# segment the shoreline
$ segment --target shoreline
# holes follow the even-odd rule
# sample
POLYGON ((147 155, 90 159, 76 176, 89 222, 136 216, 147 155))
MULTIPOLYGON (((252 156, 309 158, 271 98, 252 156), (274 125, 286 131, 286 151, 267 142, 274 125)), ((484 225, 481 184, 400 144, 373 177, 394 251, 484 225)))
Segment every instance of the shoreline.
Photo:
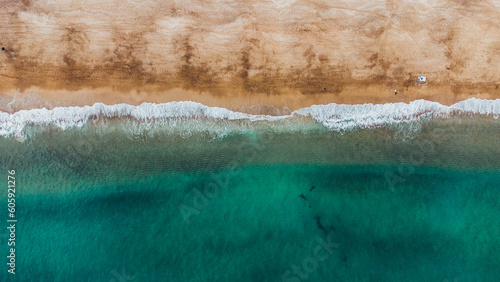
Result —
POLYGON ((398 89, 398 94, 394 95, 394 90, 386 86, 369 86, 365 87, 353 86, 347 86, 339 93, 302 94, 296 91, 284 91, 280 94, 252 93, 245 93, 237 92, 230 94, 215 94, 175 88, 165 91, 157 91, 149 89, 132 90, 127 92, 114 90, 110 87, 92 89, 84 88, 76 91, 60 90, 49 90, 36 87, 32 87, 23 91, 11 90, 0 92, 0 111, 9 113, 38 108, 44 108, 51 109, 55 107, 84 106, 91 106, 98 102, 108 105, 124 103, 131 105, 139 105, 143 103, 162 103, 188 101, 199 103, 211 107, 220 107, 234 111, 252 114, 277 115, 285 115, 297 110, 315 105, 324 105, 332 103, 353 105, 358 104, 381 104, 402 102, 407 103, 421 99, 436 102, 448 106, 472 98, 492 100, 500 98, 500 93, 499 89, 469 88, 453 93, 451 87, 440 86, 434 87, 427 85, 398 89))
MULTIPOLYGON (((424 119, 446 117, 463 114, 467 115, 474 114, 491 116, 496 121, 500 116, 500 99, 490 100, 473 98, 448 106, 423 99, 407 103, 370 104, 356 105, 340 104, 316 105, 291 112, 284 112, 277 116, 270 115, 266 113, 254 114, 234 111, 218 107, 211 107, 195 102, 176 102, 157 104, 150 103, 137 106, 126 104, 107 105, 99 103, 89 107, 60 107, 49 110, 45 108, 11 113, 0 113, 0 135, 6 137, 14 135, 18 138, 24 138, 24 129, 28 126, 44 126, 52 125, 63 130, 75 127, 80 127, 88 122, 99 124, 101 119, 130 118, 147 123, 160 121, 160 124, 171 119, 197 119, 226 122, 271 122, 299 118, 309 118, 321 124, 329 130, 338 131, 344 131, 359 128, 375 128, 388 124, 397 124, 418 121, 424 119)), ((278 110, 271 107, 262 107, 268 110, 278 110)), ((212 126, 204 128, 210 131, 212 126)))

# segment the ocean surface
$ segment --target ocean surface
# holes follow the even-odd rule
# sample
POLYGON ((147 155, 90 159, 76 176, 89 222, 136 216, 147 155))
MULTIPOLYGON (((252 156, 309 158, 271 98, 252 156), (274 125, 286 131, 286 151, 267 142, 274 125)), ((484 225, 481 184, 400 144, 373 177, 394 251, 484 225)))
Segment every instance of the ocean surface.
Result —
POLYGON ((13 114, 0 113, 0 161, 1 197, 0 219, 4 220, 0 241, 3 260, 0 281, 354 281, 500 281, 500 101, 471 99, 449 107, 422 100, 409 104, 361 105, 321 105, 303 109, 283 117, 253 116, 186 102, 138 106, 97 104, 92 107, 21 111, 13 114), (10 170, 15 170, 16 188, 16 275, 8 274, 8 237, 7 177, 10 170))

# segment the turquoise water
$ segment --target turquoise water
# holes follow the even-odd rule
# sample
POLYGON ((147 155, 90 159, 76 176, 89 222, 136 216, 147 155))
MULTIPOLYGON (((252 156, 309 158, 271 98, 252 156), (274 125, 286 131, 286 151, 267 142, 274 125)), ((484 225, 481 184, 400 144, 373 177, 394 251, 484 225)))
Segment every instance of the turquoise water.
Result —
POLYGON ((5 263, 1 278, 5 281, 500 281, 500 121, 488 117, 466 116, 372 129, 362 129, 341 133, 328 131, 318 124, 306 121, 297 121, 281 125, 237 125, 220 135, 206 129, 185 133, 191 121, 184 121, 177 130, 160 126, 133 133, 123 129, 131 126, 128 122, 120 120, 63 131, 54 129, 33 134, 23 142, 10 138, 0 138, 2 189, 0 195, 5 206, 0 215, 7 220, 7 170, 16 169, 17 228, 16 233, 16 276, 7 273, 8 230, 1 235, 5 263))

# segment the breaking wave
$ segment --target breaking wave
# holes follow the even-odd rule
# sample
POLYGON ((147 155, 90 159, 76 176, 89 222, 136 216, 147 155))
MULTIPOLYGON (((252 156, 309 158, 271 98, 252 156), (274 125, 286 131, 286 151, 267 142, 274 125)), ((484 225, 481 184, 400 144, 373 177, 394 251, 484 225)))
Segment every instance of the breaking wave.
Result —
POLYGON ((424 119, 464 114, 477 114, 491 116, 496 120, 500 115, 500 99, 492 100, 485 100, 473 98, 448 106, 439 103, 423 100, 418 100, 407 103, 367 104, 353 105, 341 104, 315 105, 297 110, 288 115, 282 116, 254 115, 232 111, 224 108, 210 107, 194 102, 173 102, 161 104, 146 103, 136 106, 126 104, 106 105, 98 102, 92 106, 78 107, 58 107, 50 110, 46 109, 36 109, 19 111, 12 114, 6 113, 0 113, 0 135, 6 137, 14 136, 19 139, 24 139, 26 128, 32 126, 46 127, 51 126, 64 130, 66 129, 82 127, 90 121, 115 118, 127 118, 145 124, 159 122, 165 125, 177 124, 179 120, 186 122, 203 120, 213 122, 223 121, 245 123, 278 122, 291 121, 297 119, 312 119, 333 131, 343 131, 361 128, 375 128, 389 124, 418 121, 424 119))

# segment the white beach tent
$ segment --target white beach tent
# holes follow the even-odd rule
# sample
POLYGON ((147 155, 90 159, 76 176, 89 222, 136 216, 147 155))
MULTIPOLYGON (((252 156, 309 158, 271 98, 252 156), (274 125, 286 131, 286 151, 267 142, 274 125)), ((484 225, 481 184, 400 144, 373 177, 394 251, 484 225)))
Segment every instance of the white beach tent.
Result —
POLYGON ((417 78, 417 82, 426 82, 426 77, 424 76, 420 76, 417 78))

